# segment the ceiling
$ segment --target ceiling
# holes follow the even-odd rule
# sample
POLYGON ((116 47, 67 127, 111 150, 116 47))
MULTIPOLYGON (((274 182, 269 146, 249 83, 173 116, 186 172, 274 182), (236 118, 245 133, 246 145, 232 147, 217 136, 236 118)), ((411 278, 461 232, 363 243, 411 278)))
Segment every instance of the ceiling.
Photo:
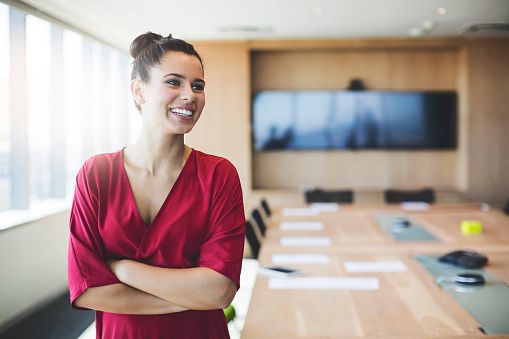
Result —
POLYGON ((418 38, 425 36, 433 37, 467 35, 509 35, 509 0, 186 0, 21 0, 36 9, 122 50, 127 50, 130 43, 136 36, 147 31, 151 31, 165 35, 171 33, 176 37, 192 41, 208 40, 304 39, 359 38, 393 38, 414 36, 418 38), (478 26, 484 29, 474 33, 466 31, 474 24, 496 24, 497 31, 493 26, 478 26), (446 8, 447 14, 441 14, 436 11, 440 8, 446 8), (502 30, 499 24, 506 24, 506 29, 502 30))

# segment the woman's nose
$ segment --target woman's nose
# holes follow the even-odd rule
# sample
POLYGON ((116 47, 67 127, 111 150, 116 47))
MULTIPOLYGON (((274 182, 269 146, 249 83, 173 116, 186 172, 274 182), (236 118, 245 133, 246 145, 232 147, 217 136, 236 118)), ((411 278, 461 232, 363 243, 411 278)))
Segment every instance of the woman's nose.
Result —
POLYGON ((181 100, 192 102, 193 102, 196 100, 196 96, 190 84, 189 86, 184 86, 183 88, 180 96, 181 100))

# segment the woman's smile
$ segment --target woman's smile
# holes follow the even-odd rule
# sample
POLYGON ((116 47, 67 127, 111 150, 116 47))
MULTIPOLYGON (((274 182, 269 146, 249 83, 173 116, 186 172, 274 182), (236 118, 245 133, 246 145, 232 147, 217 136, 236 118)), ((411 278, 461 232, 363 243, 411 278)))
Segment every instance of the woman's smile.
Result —
POLYGON ((190 120, 191 119, 194 112, 194 109, 189 107, 177 107, 173 108, 170 108, 170 111, 180 119, 186 120, 190 120))

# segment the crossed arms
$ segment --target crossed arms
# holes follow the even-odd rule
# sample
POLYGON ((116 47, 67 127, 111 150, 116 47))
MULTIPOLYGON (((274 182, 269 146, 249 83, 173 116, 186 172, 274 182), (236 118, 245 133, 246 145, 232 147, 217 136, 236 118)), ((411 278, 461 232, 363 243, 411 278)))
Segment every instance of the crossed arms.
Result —
POLYGON ((108 260, 107 264, 121 283, 89 288, 75 300, 74 304, 79 307, 120 314, 162 314, 179 312, 187 310, 200 310, 223 309, 229 306, 237 291, 237 285, 232 280, 213 270, 205 267, 199 267, 183 269, 164 268, 153 266, 130 260, 108 260))

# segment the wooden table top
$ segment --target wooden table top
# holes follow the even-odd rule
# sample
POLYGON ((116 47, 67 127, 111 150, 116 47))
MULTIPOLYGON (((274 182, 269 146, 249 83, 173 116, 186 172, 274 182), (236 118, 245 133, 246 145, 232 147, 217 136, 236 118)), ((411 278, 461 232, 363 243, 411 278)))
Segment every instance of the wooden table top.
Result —
MULTIPOLYGON (((317 217, 283 217, 277 210, 273 215, 263 243, 259 258, 260 266, 272 266, 271 255, 278 253, 326 253, 332 260, 328 265, 291 265, 306 270, 307 276, 354 277, 375 277, 379 279, 381 289, 374 291, 317 290, 272 290, 268 288, 269 277, 258 274, 242 334, 242 339, 267 338, 287 339, 292 338, 421 338, 437 337, 444 338, 486 338, 475 319, 447 292, 438 287, 430 273, 413 258, 412 254, 423 253, 440 255, 447 251, 465 247, 489 254, 489 265, 484 269, 509 285, 509 217, 498 210, 483 211, 476 205, 460 205, 434 206, 428 211, 405 212, 398 206, 341 206, 339 211, 322 213, 317 217), (375 222, 372 214, 384 212, 407 213, 441 239, 440 243, 398 243, 375 222), (381 261, 400 260, 409 268, 404 272, 378 273, 347 273, 343 266, 343 261, 381 261), (331 247, 309 248, 282 247, 279 241, 282 236, 326 236, 331 238, 331 247), (278 226, 281 221, 319 221, 325 223, 322 231, 281 231, 278 226), (460 231, 460 222, 467 219, 481 220, 484 228, 482 234, 463 236, 460 231)), ((488 338, 509 338, 505 336, 493 335, 488 338)))
MULTIPOLYGON (((315 338, 319 337, 334 338, 357 337, 373 338, 378 337, 392 338, 399 337, 423 337, 438 336, 442 337, 465 336, 486 337, 479 329, 479 325, 461 305, 457 303, 451 295, 437 286, 432 275, 408 254, 329 254, 331 261, 329 265, 292 265, 294 267, 306 270, 308 276, 357 277, 375 277, 379 279, 381 289, 374 291, 315 290, 269 290, 268 285, 269 276, 258 274, 241 338, 315 338), (409 269, 404 272, 376 273, 347 273, 342 265, 343 261, 378 261, 381 260, 401 260, 409 269)), ((509 252, 490 255, 490 264, 484 269, 509 284, 509 252)), ((259 259, 261 266, 271 265, 270 252, 265 250, 259 259)))
MULTIPOLYGON (((366 206, 346 205, 341 205, 339 210, 335 212, 322 212, 318 217, 294 217, 282 216, 277 210, 271 218, 266 237, 263 241, 263 248, 280 250, 284 252, 293 251, 293 248, 282 248, 279 242, 281 237, 285 236, 306 237, 329 237, 331 241, 330 250, 348 253, 356 252, 363 253, 367 251, 379 253, 384 251, 408 253, 408 252, 433 253, 464 248, 474 248, 481 252, 486 251, 490 252, 507 250, 509 246, 509 216, 498 210, 481 211, 479 204, 457 204, 455 205, 432 205, 429 211, 405 211, 398 205, 371 205, 366 206), (374 216, 382 213, 403 213, 408 215, 413 221, 422 226, 436 236, 441 241, 437 242, 398 242, 386 231, 379 226, 374 216), (321 231, 282 231, 277 227, 281 221, 321 221, 325 228, 321 231), (475 235, 462 235, 460 226, 462 220, 479 220, 483 226, 483 234, 475 235)), ((316 250, 312 248, 299 248, 304 252, 316 250)))

